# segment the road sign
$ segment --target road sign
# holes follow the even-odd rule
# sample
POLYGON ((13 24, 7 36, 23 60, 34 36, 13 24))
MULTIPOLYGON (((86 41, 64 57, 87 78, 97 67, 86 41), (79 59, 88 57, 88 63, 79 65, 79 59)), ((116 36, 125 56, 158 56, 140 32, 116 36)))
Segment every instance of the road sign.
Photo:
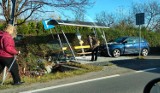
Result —
POLYGON ((46 30, 56 27, 50 22, 54 19, 45 19, 47 20, 42 20, 43 25, 45 30, 46 30))
POLYGON ((139 25, 139 30, 140 28, 139 35, 139 59, 141 55, 141 42, 140 44, 141 40, 141 24, 142 26, 145 22, 144 14, 145 15, 144 13, 137 13, 136 16, 136 25, 139 25))
POLYGON ((140 25, 144 24, 145 19, 144 18, 144 13, 140 13, 136 14, 136 25, 140 25))

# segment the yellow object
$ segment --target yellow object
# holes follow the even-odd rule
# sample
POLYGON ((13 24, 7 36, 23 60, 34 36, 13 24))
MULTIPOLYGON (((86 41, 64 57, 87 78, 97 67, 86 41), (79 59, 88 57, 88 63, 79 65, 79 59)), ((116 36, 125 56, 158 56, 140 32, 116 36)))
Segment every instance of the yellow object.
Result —
POLYGON ((76 53, 80 55, 91 54, 93 52, 84 52, 80 53, 76 53))
POLYGON ((74 49, 79 49, 86 48, 90 48, 90 45, 86 45, 84 46, 74 46, 74 49))
POLYGON ((62 50, 67 50, 67 47, 63 47, 62 50))
POLYGON ((79 43, 80 43, 81 46, 84 42, 82 40, 81 39, 79 43))

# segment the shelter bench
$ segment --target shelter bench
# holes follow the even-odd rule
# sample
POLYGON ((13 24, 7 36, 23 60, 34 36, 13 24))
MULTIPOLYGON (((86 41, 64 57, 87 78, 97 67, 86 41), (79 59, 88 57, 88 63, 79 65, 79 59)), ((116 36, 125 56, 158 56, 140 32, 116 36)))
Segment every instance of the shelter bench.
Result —
MULTIPOLYGON (((85 45, 81 46, 74 46, 75 51, 76 50, 81 49, 89 49, 90 47, 90 45, 85 45)), ((78 55, 82 55, 91 54, 93 52, 87 52, 83 51, 85 52, 82 51, 81 53, 77 53, 78 55)))
MULTIPOLYGON (((81 52, 75 53, 78 55, 85 55, 93 53, 91 52, 86 52, 85 49, 90 49, 90 45, 84 45, 80 46, 75 46, 72 48, 76 50, 83 49, 84 49, 84 53, 83 51, 81 52)), ((68 47, 64 47, 62 48, 64 51, 68 49, 68 47)))

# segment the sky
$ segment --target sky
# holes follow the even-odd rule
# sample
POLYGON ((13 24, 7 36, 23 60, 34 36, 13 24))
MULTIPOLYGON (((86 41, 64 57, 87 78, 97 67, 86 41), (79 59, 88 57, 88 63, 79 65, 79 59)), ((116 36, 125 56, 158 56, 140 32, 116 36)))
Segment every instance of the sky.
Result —
MULTIPOLYGON (((87 18, 84 18, 88 21, 95 21, 95 15, 103 11, 107 12, 108 13, 117 14, 121 14, 123 13, 124 15, 127 14, 125 15, 129 14, 129 11, 133 3, 142 3, 154 1, 152 0, 92 0, 90 1, 95 2, 94 6, 89 8, 90 9, 85 9, 88 11, 85 13, 85 17, 87 18)), ((75 16, 71 15, 71 12, 65 12, 69 14, 68 15, 72 18, 75 16)), ((154 0, 155 1, 160 1, 160 0, 154 0)))
POLYGON ((106 11, 108 13, 114 13, 118 11, 122 11, 122 9, 125 9, 127 12, 128 10, 131 5, 133 0, 93 0, 91 1, 95 1, 95 5, 91 8, 87 10, 87 14, 93 18, 95 15, 96 14, 101 12, 102 11, 106 11))
MULTIPOLYGON (((129 14, 129 11, 133 3, 142 3, 154 1, 152 0, 90 0, 91 2, 95 2, 94 6, 93 6, 88 9, 86 9, 85 18, 85 20, 90 21, 95 21, 95 15, 102 12, 103 11, 108 12, 106 13, 119 14, 129 14)), ((61 16, 61 17, 63 20, 69 19, 70 20, 74 20, 74 14, 72 12, 68 11, 66 11, 62 10, 62 12, 60 12, 59 11, 58 7, 53 14, 53 11, 51 14, 47 14, 50 16, 46 16, 48 15, 46 14, 43 15, 42 13, 42 18, 45 19, 51 18, 49 17, 52 15, 54 15, 61 16), (66 16, 62 16, 63 14, 61 13, 64 12, 65 15, 68 15, 66 16)), ((155 1, 159 1, 160 3, 160 0, 154 0, 155 1)), ((52 10, 54 9, 49 9, 52 10)))
MULTIPOLYGON (((88 9, 87 8, 87 12, 86 15, 90 17, 90 18, 94 20, 95 19, 95 15, 103 11, 108 12, 106 13, 118 14, 122 13, 125 14, 129 14, 129 11, 133 3, 143 3, 152 1, 154 0, 90 0, 95 2, 95 4, 92 8, 88 9)), ((156 0, 158 1, 160 0, 156 0)))

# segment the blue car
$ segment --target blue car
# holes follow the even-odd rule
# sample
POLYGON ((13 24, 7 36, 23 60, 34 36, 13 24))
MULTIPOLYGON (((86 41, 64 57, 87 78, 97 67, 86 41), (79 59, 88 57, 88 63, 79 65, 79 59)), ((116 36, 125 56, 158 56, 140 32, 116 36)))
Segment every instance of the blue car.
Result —
POLYGON ((149 44, 145 39, 141 38, 141 42, 139 43, 140 40, 139 37, 121 37, 116 39, 112 42, 108 43, 108 47, 107 48, 106 44, 100 46, 100 52, 102 56, 105 56, 110 55, 114 57, 119 57, 120 55, 129 54, 139 54, 139 49, 142 56, 147 56, 149 52, 150 48, 149 50, 149 44))

